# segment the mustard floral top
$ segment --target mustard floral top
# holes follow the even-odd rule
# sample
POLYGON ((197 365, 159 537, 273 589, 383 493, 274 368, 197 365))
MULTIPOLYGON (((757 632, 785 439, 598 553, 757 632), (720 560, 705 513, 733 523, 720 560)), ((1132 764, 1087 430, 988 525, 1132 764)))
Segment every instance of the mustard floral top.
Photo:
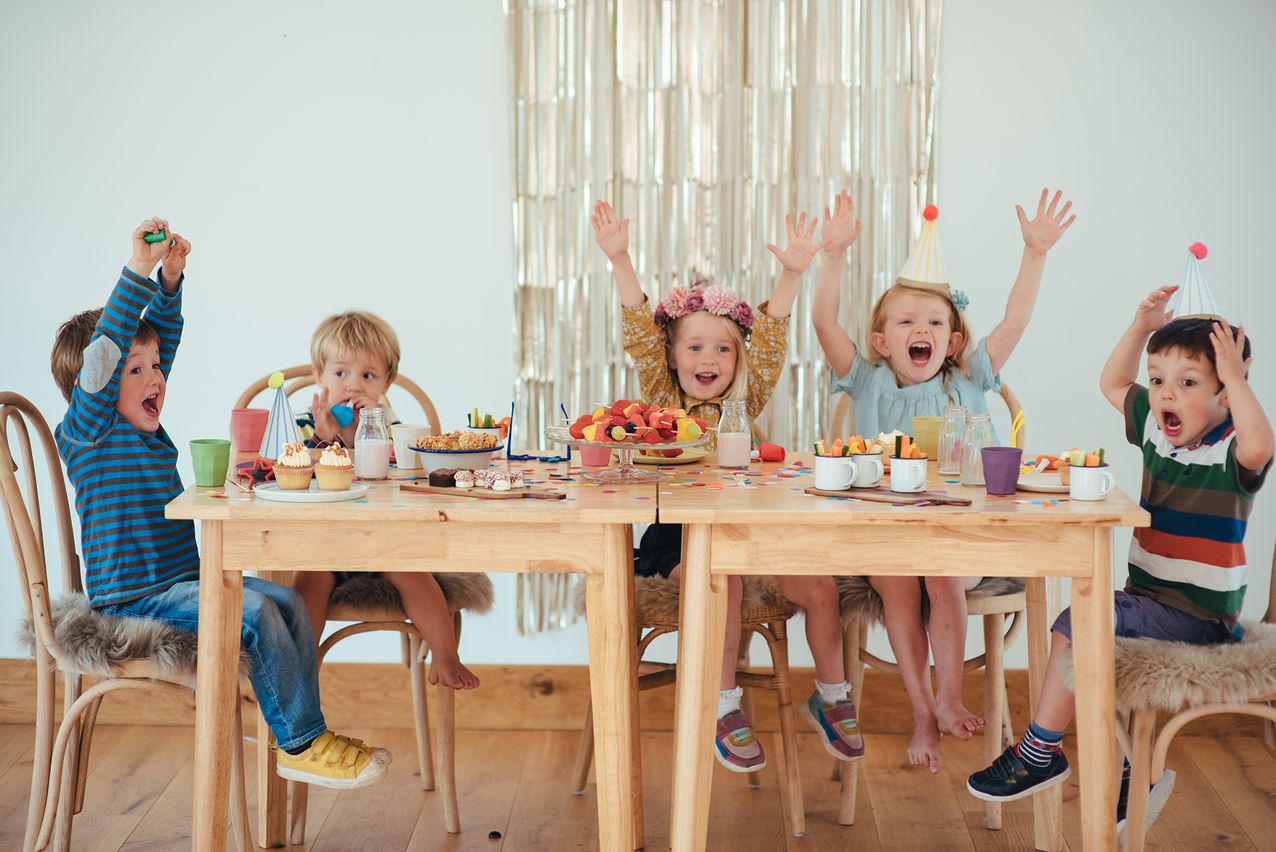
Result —
MULTIPOLYGON (((704 419, 709 428, 709 450, 716 446, 716 428, 722 415, 721 397, 702 400, 687 395, 677 382, 675 373, 668 365, 665 334, 655 322, 652 311, 645 304, 622 308, 623 342, 625 351, 636 361, 643 401, 669 407, 682 407, 691 416, 704 419)), ((763 302, 754 309, 754 322, 747 354, 749 374, 746 410, 751 429, 755 419, 765 407, 777 382, 787 349, 788 318, 776 319, 766 314, 767 303, 763 302)))

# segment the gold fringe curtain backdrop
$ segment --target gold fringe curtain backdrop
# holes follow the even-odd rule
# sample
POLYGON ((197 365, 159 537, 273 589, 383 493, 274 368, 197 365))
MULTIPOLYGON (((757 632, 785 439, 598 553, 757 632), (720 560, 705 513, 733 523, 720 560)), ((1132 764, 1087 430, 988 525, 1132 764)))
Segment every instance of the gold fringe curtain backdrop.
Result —
MULTIPOLYGON (((589 217, 593 199, 606 197, 631 224, 630 251, 640 280, 652 301, 695 269, 734 288, 755 305, 769 297, 780 269, 764 246, 785 243, 784 215, 801 210, 820 215, 839 189, 849 187, 866 228, 848 256, 843 284, 842 321, 859 342, 873 301, 895 278, 918 226, 922 206, 934 200, 936 91, 942 0, 506 0, 514 186, 517 435, 534 447, 563 402, 573 417, 589 405, 638 393, 636 376, 621 347, 620 308, 605 257, 594 243, 589 217)), ((793 310, 788 363, 759 425, 769 438, 793 449, 808 446, 821 433, 834 404, 827 394, 827 371, 809 315, 816 264, 811 265, 793 310)))

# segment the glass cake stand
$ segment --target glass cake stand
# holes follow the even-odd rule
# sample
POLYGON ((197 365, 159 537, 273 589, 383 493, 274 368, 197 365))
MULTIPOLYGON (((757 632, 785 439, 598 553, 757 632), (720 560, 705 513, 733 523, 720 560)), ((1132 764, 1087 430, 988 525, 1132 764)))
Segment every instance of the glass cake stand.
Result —
POLYGON ((617 450, 620 465, 596 472, 585 473, 586 477, 594 481, 608 483, 646 483, 658 481, 662 478, 658 472, 640 470, 633 463, 634 452, 651 453, 665 450, 686 449, 703 445, 709 440, 707 433, 696 440, 656 444, 608 442, 593 442, 571 437, 567 426, 554 426, 546 429, 545 436, 551 442, 581 447, 598 447, 617 450))

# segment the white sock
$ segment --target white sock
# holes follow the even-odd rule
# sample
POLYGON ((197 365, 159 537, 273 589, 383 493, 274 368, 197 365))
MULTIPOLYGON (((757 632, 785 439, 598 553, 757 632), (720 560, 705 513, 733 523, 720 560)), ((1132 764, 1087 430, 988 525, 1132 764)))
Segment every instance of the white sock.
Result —
POLYGON ((817 678, 815 681, 816 687, 822 701, 827 704, 835 704, 839 701, 849 699, 849 686, 846 680, 830 684, 822 682, 817 678))
POLYGON ((742 687, 725 690, 720 690, 718 704, 717 716, 719 719, 730 713, 740 709, 743 692, 742 687))

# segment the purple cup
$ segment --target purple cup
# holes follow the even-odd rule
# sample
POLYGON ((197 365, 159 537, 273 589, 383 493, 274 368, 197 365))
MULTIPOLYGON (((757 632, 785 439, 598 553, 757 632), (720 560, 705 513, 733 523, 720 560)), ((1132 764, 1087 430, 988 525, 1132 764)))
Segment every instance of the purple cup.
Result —
POLYGON ((1018 480, 1022 458, 1022 449, 1014 447, 986 447, 981 450, 984 476, 987 493, 991 495, 1009 495, 1015 492, 1018 480))

